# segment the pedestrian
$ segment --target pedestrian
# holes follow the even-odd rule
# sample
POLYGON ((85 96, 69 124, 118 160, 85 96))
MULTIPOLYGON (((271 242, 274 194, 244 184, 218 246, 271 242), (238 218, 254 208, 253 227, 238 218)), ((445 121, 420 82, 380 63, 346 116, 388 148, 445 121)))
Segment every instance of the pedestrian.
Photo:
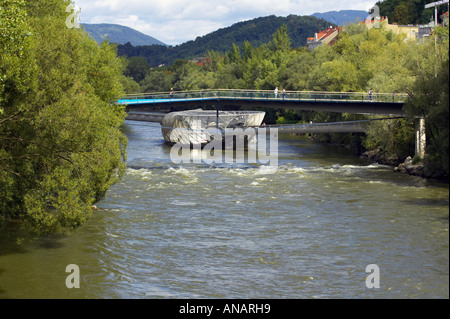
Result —
POLYGON ((174 93, 174 89, 172 88, 171 87, 170 98, 173 99, 174 93))
POLYGON ((373 92, 374 94, 373 89, 370 89, 369 92, 369 100, 372 101, 373 101, 373 92))
POLYGON ((275 99, 278 97, 278 87, 276 87, 274 91, 275 99))
POLYGON ((286 95, 286 91, 283 87, 282 93, 283 101, 285 99, 286 95))

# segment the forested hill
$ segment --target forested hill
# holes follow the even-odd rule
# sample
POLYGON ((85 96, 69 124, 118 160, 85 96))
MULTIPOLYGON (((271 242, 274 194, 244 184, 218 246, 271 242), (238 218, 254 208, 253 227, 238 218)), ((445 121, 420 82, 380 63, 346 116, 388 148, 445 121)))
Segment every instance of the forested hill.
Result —
MULTIPOLYGON (((380 7, 380 16, 388 16, 390 23, 394 23, 406 25, 409 24, 426 24, 430 22, 434 16, 434 8, 429 9, 425 9, 425 5, 430 3, 434 1, 428 0, 386 0, 375 3, 380 7)), ((448 9, 447 5, 443 5, 438 8, 439 11, 439 15, 445 13, 448 9)))
POLYGON ((84 29, 88 32, 90 36, 94 38, 98 43, 100 43, 107 39, 112 43, 123 44, 129 42, 135 45, 165 45, 164 43, 150 36, 144 34, 140 32, 128 27, 115 24, 83 24, 84 29))
POLYGON ((312 37, 317 32, 330 26, 330 22, 310 16, 302 16, 292 15, 285 17, 278 17, 272 16, 258 18, 251 20, 237 23, 229 27, 221 29, 196 39, 177 46, 170 47, 160 46, 134 46, 128 43, 124 45, 119 45, 119 55, 130 57, 136 56, 145 57, 151 66, 156 66, 160 64, 171 65, 178 59, 190 59, 203 56, 207 52, 212 50, 224 53, 230 51, 233 43, 240 47, 247 41, 254 46, 257 47, 272 40, 272 36, 283 24, 287 25, 289 34, 293 48, 306 46, 307 37, 312 37))

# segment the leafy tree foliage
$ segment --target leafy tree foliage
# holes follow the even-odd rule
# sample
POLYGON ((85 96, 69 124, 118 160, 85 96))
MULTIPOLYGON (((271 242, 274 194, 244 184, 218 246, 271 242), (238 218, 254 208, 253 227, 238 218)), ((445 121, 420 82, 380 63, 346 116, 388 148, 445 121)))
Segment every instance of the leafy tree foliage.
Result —
POLYGON ((389 160, 390 163, 399 163, 404 161, 409 156, 413 156, 415 149, 415 139, 414 134, 415 130, 414 126, 414 122, 403 119, 391 119, 393 120, 388 120, 373 122, 370 126, 365 138, 363 139, 365 147, 370 150, 377 150, 379 155, 389 160))
POLYGON ((66 23, 68 2, 61 0, 26 1, 22 0, 0 0, 0 191, 0 215, 6 218, 18 218, 24 220, 33 232, 44 234, 74 228, 84 223, 91 215, 92 205, 104 196, 111 185, 116 182, 124 169, 126 138, 120 131, 125 115, 124 109, 114 103, 124 93, 122 84, 124 65, 117 56, 115 48, 105 44, 99 46, 83 30, 67 28, 66 23))
POLYGON ((435 31, 439 37, 436 46, 433 42, 427 45, 432 53, 435 49, 435 54, 430 57, 426 60, 422 60, 421 72, 410 93, 411 98, 409 102, 406 106, 407 113, 412 117, 425 117, 427 133, 427 155, 425 159, 425 167, 429 175, 433 175, 433 173, 439 171, 448 176, 449 170, 449 84, 448 28, 441 28, 435 31))
POLYGON ((128 59, 127 60, 127 66, 125 72, 125 76, 130 77, 132 77, 135 81, 139 83, 140 82, 144 79, 146 74, 150 68, 150 66, 147 61, 144 57, 132 57, 128 59))
MULTIPOLYGON (((434 12, 433 8, 429 9, 425 9, 425 5, 433 1, 425 0, 385 0, 375 3, 380 7, 380 16, 388 16, 390 23, 396 22, 395 23, 404 25, 411 24, 426 24, 430 22, 433 18, 434 12)), ((439 8, 439 13, 442 14, 447 10, 443 7, 439 8)))
POLYGON ((189 88, 182 84, 185 76, 191 78, 189 87, 193 89, 210 88, 240 88, 273 90, 276 86, 290 90, 338 91, 354 92, 367 91, 372 87, 378 92, 405 92, 415 81, 415 69, 414 60, 416 44, 406 43, 403 37, 378 29, 365 30, 350 28, 351 32, 343 32, 334 46, 322 46, 311 52, 303 48, 294 49, 290 47, 291 40, 286 26, 283 26, 273 34, 273 40, 256 48, 249 42, 244 42, 242 47, 232 44, 228 53, 224 54, 217 51, 210 50, 206 56, 207 63, 204 67, 180 60, 171 67, 149 70, 143 83, 143 91, 159 91, 173 87, 183 90, 189 88), (159 85, 146 85, 154 78, 158 78, 159 85), (208 80, 192 81, 192 77, 200 77, 208 80))

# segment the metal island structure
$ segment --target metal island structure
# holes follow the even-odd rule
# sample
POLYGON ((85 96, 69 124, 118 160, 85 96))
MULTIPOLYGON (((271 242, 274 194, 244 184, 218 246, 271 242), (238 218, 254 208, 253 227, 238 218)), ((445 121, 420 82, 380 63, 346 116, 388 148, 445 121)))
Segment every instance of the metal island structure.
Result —
POLYGON ((240 128, 258 127, 262 124, 266 113, 258 111, 221 111, 197 109, 195 110, 173 112, 166 115, 161 122, 161 129, 165 142, 169 144, 196 145, 205 145, 219 138, 223 139, 226 130, 240 128))

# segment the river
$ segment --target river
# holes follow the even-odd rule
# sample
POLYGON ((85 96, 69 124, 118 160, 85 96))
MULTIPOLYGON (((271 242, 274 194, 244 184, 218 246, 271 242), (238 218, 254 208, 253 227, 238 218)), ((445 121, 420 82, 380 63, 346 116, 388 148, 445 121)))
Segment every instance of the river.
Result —
POLYGON ((18 245, 19 232, 13 223, 0 230, 0 298, 228 298, 312 299, 317 298, 449 298, 449 189, 448 185, 396 173, 390 167, 369 163, 352 155, 349 151, 315 144, 305 137, 281 136, 279 142, 279 167, 273 172, 262 170, 256 165, 223 164, 212 167, 204 164, 173 164, 170 159, 170 146, 164 145, 159 124, 127 121, 126 132, 129 139, 127 171, 123 179, 110 190, 108 197, 98 204, 98 209, 88 223, 70 234, 48 237, 18 245), (66 280, 71 273, 66 271, 66 265, 78 265, 81 288, 67 289, 66 280), (377 274, 379 288, 368 288, 365 281, 377 274), (377 265, 379 271, 366 272, 367 265, 377 265))

